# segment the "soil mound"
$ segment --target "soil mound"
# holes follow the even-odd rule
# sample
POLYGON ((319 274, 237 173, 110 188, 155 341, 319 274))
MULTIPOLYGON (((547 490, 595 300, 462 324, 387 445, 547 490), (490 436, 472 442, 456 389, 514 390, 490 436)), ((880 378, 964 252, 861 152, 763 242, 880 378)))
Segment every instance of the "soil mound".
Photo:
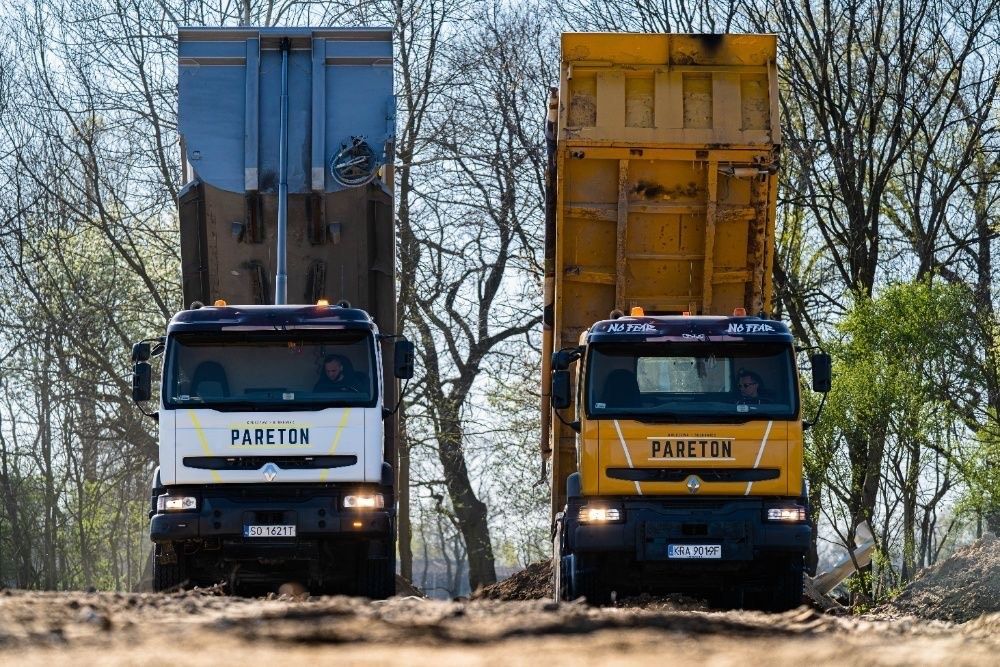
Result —
MULTIPOLYGON (((506 579, 480 589, 470 597, 474 600, 492 600, 511 601, 544 599, 550 601, 553 597, 552 569, 550 561, 540 561, 530 565, 506 579)), ((674 594, 663 596, 654 596, 644 593, 638 596, 627 597, 619 600, 617 606, 640 609, 706 611, 712 607, 703 599, 680 594, 674 594)), ((819 610, 829 612, 832 607, 840 607, 837 604, 824 597, 825 604, 811 600, 812 605, 819 610)))
POLYGON ((647 593, 643 593, 637 596, 627 597, 619 601, 617 606, 624 608, 649 610, 654 611, 711 611, 712 608, 707 601, 699 598, 677 593, 660 596, 654 596, 647 593))
POLYGON ((1000 538, 987 534, 980 540, 958 551, 948 558, 919 572, 913 581, 908 584, 901 594, 880 610, 912 615, 929 620, 939 620, 963 623, 990 613, 1000 612, 1000 538))
POLYGON ((399 597, 414 597, 425 598, 426 594, 406 578, 398 574, 395 575, 396 587, 396 591, 395 595, 399 597))
POLYGON ((522 570, 501 581, 478 590, 472 595, 472 599, 508 600, 520 600, 551 599, 553 594, 551 562, 546 560, 531 564, 522 570))

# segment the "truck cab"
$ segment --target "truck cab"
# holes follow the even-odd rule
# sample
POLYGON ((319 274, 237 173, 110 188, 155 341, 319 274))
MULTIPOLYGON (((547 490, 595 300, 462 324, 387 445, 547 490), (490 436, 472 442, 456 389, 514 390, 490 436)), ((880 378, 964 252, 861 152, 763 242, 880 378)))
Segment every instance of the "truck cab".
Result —
POLYGON ((579 363, 573 427, 577 432, 577 470, 567 483, 567 504, 556 522, 562 596, 606 600, 613 590, 619 595, 655 590, 729 593, 740 605, 756 594, 769 607, 782 608, 796 605, 802 589, 802 558, 810 543, 811 523, 803 481, 803 445, 798 376, 793 338, 782 322, 751 317, 647 317, 636 308, 636 315, 598 322, 581 337, 580 345, 555 354, 551 404, 557 408, 571 407, 569 365, 579 363))
MULTIPOLYGON (((223 306, 181 311, 172 319, 162 343, 137 347, 136 360, 142 365, 154 351, 163 356, 159 412, 159 465, 151 499, 151 540, 157 545, 156 588, 227 581, 238 587, 270 586, 290 579, 312 586, 313 590, 347 591, 375 597, 391 594, 394 572, 394 501, 392 471, 383 448, 383 420, 391 416, 395 406, 385 404, 379 329, 365 311, 341 306, 223 306)), ((412 351, 404 340, 396 343, 394 376, 405 378, 412 374, 412 351)), ((148 389, 140 376, 136 389, 141 400, 148 389)))

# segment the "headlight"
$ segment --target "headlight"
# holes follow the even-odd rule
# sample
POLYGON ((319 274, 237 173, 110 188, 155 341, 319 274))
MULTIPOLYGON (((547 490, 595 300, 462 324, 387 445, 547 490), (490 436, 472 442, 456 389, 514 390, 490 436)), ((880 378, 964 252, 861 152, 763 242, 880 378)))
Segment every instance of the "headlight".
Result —
POLYGON ((157 497, 157 511, 178 511, 195 510, 197 507, 197 498, 190 496, 173 496, 165 494, 157 497))
POLYGON ((803 522, 807 520, 807 515, 805 507, 797 506, 775 507, 767 509, 767 520, 779 522, 803 522))
POLYGON ((582 523, 603 523, 618 522, 622 520, 623 515, 623 511, 617 507, 595 506, 584 506, 579 510, 578 520, 582 523))
POLYGON ((349 495, 344 497, 344 507, 354 509, 367 509, 384 508, 384 498, 382 494, 377 494, 359 495, 349 495))

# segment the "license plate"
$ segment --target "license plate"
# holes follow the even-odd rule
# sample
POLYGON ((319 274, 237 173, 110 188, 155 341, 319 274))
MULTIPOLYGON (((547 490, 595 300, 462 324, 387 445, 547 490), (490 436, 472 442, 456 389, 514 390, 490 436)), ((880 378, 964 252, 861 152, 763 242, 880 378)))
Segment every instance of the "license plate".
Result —
POLYGON ((243 533, 244 537, 250 538, 267 537, 296 537, 296 525, 245 525, 243 533))
POLYGON ((675 559, 721 559, 721 544, 710 545, 682 544, 678 545, 672 544, 668 546, 668 558, 675 559))

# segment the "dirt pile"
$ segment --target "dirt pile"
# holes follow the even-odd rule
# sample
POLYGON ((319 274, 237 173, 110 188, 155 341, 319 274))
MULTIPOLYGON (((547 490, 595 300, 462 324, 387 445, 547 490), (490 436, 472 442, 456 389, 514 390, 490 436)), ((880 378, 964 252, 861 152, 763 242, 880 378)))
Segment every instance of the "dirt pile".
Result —
POLYGON ((499 582, 480 589, 472 595, 472 599, 481 599, 513 601, 518 600, 551 599, 553 594, 551 561, 541 561, 529 565, 524 569, 499 582))
POLYGON ((619 601, 616 606, 632 609, 640 609, 654 611, 711 611, 712 609, 708 602, 699 598, 677 593, 661 596, 654 596, 646 593, 637 596, 627 597, 619 601))
MULTIPOLYGON (((476 591, 470 598, 474 600, 492 600, 511 601, 544 599, 549 601, 553 596, 553 586, 551 565, 549 561, 539 561, 501 581, 476 591)), ((657 610, 676 610, 707 611, 712 607, 702 599, 679 594, 663 596, 653 596, 645 593, 638 596, 629 597, 619 600, 616 606, 630 608, 657 610)), ((820 611, 835 613, 840 612, 847 613, 844 609, 825 596, 814 592, 814 596, 804 595, 804 599, 814 608, 820 611)))
POLYGON ((947 559, 921 571, 896 599, 876 611, 906 614, 930 620, 939 620, 963 623, 987 614, 1000 612, 1000 538, 988 535, 980 540, 958 551, 947 559))
POLYGON ((396 591, 395 595, 398 597, 415 597, 424 598, 426 597, 425 593, 404 577, 398 574, 395 575, 396 585, 396 591))

